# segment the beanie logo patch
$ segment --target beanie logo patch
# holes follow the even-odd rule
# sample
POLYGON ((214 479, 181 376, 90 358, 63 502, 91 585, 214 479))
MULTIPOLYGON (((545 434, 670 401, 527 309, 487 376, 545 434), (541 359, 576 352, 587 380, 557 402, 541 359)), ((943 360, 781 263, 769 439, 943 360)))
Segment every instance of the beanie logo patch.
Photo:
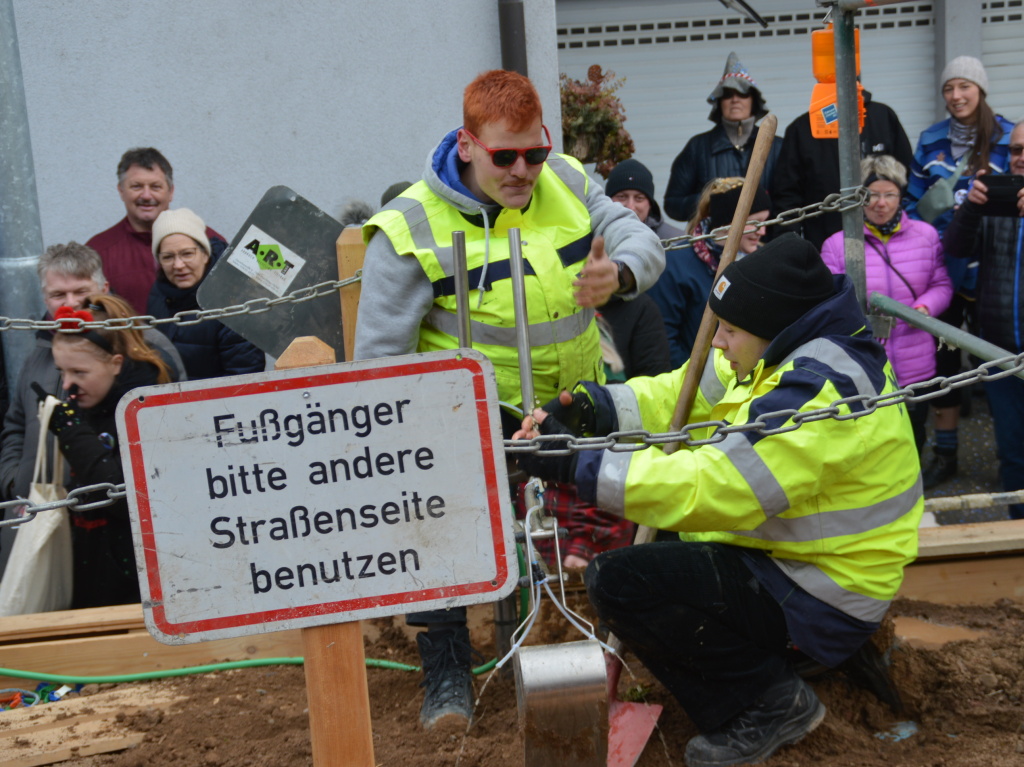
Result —
POLYGON ((731 285, 730 279, 722 276, 717 282, 713 290, 713 295, 721 301, 725 293, 731 285))

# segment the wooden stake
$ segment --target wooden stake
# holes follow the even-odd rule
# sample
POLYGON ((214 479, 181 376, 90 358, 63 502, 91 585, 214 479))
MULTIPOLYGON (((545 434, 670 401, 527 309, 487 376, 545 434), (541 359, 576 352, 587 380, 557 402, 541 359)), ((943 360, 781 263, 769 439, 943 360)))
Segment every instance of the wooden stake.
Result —
MULTIPOLYGON (((302 628, 313 762, 316 767, 375 767, 363 641, 360 621, 302 628)), ((314 337, 302 337, 293 341, 277 360, 276 369, 280 370, 334 363, 335 355, 331 347, 314 337)), ((351 348, 346 339, 346 349, 351 348)))

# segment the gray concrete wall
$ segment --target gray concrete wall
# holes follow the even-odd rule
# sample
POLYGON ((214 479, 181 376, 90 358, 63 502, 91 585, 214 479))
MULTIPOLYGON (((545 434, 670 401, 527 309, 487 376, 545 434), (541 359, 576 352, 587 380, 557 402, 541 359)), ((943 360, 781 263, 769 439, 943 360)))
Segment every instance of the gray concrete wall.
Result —
MULTIPOLYGON (((451 0, 447 2, 322 0, 285 3, 262 0, 167 0, 157 3, 117 0, 14 0, 45 245, 88 238, 119 220, 125 212, 116 192, 116 163, 126 148, 156 145, 174 165, 176 190, 173 207, 191 207, 230 240, 267 188, 283 183, 334 216, 348 199, 359 198, 375 204, 392 181, 419 179, 428 152, 445 132, 461 124, 461 90, 478 72, 501 65, 497 0, 451 0)), ((552 133, 560 137, 554 0, 525 0, 530 75, 539 87, 552 133)))

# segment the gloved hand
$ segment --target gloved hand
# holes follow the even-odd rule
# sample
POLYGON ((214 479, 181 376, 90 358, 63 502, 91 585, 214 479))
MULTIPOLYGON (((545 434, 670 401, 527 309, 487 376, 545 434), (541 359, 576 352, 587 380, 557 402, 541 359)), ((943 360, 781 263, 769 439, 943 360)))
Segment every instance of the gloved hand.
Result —
MULTIPOLYGON (((55 407, 47 428, 55 435, 59 435, 64 431, 83 422, 81 411, 71 403, 61 401, 55 407)), ((42 403, 49 395, 38 383, 34 382, 30 385, 42 403)))
MULTIPOLYGON (((576 453, 555 456, 545 455, 546 451, 565 449, 568 440, 553 440, 542 444, 541 451, 537 453, 526 453, 518 454, 517 459, 519 467, 531 476, 545 480, 571 484, 575 482, 575 474, 578 456, 576 453)), ((539 425, 540 433, 544 435, 555 434, 572 435, 571 431, 550 413, 539 425)))
POLYGON ((581 385, 577 385, 572 392, 564 390, 543 406, 543 410, 550 414, 549 418, 545 419, 545 423, 553 417, 571 433, 577 436, 593 435, 595 427, 596 418, 594 404, 588 392, 581 385))
POLYGON ((606 436, 617 428, 617 419, 607 388, 591 381, 579 381, 571 392, 563 390, 558 396, 544 405, 543 409, 556 418, 575 436, 606 436))

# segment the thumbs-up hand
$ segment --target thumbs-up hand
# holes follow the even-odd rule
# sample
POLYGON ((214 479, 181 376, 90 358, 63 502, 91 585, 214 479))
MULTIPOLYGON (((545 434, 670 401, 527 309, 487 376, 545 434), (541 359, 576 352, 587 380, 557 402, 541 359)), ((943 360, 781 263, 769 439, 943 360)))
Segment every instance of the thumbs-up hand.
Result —
POLYGON ((576 301, 579 306, 595 308, 604 305, 619 288, 618 264, 610 259, 605 250, 603 237, 595 237, 584 266, 574 283, 576 301))

